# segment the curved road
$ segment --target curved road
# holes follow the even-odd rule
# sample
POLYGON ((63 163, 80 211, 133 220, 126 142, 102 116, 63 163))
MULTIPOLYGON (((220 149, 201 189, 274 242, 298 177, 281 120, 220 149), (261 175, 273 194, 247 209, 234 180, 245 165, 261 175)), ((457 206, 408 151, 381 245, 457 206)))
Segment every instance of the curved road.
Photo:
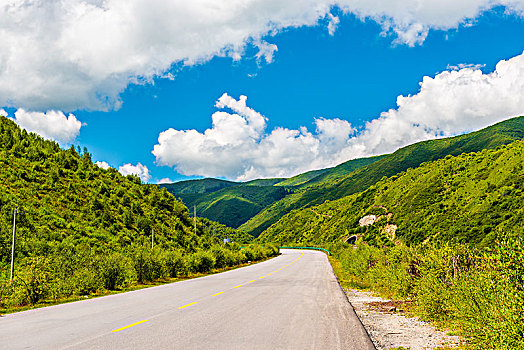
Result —
POLYGON ((114 295, 11 314, 0 318, 0 333, 1 345, 11 349, 194 349, 375 349, 368 336, 340 288, 324 253, 312 251, 282 250, 282 256, 243 268, 195 279, 114 295))

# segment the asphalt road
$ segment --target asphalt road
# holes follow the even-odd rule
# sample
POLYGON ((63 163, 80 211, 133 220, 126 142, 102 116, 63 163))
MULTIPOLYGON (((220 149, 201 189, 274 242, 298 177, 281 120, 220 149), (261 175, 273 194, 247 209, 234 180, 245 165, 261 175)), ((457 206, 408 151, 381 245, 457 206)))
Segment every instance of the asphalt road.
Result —
POLYGON ((282 250, 282 256, 243 268, 195 279, 104 297, 6 315, 0 318, 0 348, 13 349, 265 349, 375 349, 367 334, 339 286, 324 253, 312 251, 282 250))

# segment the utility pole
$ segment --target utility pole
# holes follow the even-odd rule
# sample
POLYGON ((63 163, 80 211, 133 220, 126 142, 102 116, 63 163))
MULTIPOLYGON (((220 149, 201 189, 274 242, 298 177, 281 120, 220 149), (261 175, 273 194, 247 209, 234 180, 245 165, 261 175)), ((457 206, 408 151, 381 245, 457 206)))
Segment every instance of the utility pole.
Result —
POLYGON ((194 226, 195 236, 197 233, 196 218, 196 205, 194 205, 194 226))
POLYGON ((152 228, 151 231, 151 246, 153 250, 154 244, 154 228, 152 228))
POLYGON ((16 229, 16 219, 17 209, 14 209, 13 218, 13 225, 12 244, 12 252, 11 261, 10 278, 11 284, 13 280, 14 270, 14 259, 15 249, 16 229))

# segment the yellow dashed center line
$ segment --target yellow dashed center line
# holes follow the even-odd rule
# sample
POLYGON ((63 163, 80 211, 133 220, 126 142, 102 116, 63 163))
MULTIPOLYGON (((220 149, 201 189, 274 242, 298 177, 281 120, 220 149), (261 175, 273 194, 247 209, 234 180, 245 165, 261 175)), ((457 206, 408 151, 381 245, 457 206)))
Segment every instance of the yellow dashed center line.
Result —
MULTIPOLYGON (((150 321, 148 320, 143 320, 114 330, 111 332, 119 332, 121 331, 138 325, 150 321)), ((287 265, 284 266, 275 271, 271 272, 264 276, 259 277, 259 279, 262 279, 273 274, 274 273, 279 271, 285 268, 286 267, 288 267, 300 259, 304 254, 303 252, 299 257, 292 262, 287 265)), ((183 309, 193 305, 197 304, 197 302, 193 302, 188 304, 178 307, 178 309, 183 309)), ((212 296, 217 296, 225 293, 224 291, 213 294, 212 296)), ((233 287, 233 289, 239 288, 243 286, 243 284, 233 287)), ((246 283, 252 283, 256 281, 257 280, 252 280, 250 281, 246 283)))
POLYGON ((193 305, 197 303, 198 302, 193 302, 188 304, 187 304, 183 306, 178 307, 178 309, 182 309, 193 305))
POLYGON ((115 333, 113 332, 118 332, 132 327, 148 321, 149 320, 144 320, 137 322, 123 327, 121 328, 116 329, 111 332, 115 333))

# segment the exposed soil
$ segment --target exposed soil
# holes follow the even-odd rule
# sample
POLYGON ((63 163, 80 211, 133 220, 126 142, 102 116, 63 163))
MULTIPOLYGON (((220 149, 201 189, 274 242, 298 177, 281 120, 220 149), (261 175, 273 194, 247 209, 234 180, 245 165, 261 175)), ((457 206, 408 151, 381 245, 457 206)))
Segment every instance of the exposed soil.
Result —
POLYGON ((456 336, 448 336, 446 332, 437 330, 431 323, 421 321, 413 317, 407 317, 401 313, 410 302, 384 299, 375 295, 371 292, 366 292, 350 289, 345 289, 346 293, 358 316, 371 337, 373 342, 378 350, 382 350, 402 347, 406 349, 415 350, 420 350, 446 348, 453 348, 458 346, 460 342, 460 338, 456 336))

